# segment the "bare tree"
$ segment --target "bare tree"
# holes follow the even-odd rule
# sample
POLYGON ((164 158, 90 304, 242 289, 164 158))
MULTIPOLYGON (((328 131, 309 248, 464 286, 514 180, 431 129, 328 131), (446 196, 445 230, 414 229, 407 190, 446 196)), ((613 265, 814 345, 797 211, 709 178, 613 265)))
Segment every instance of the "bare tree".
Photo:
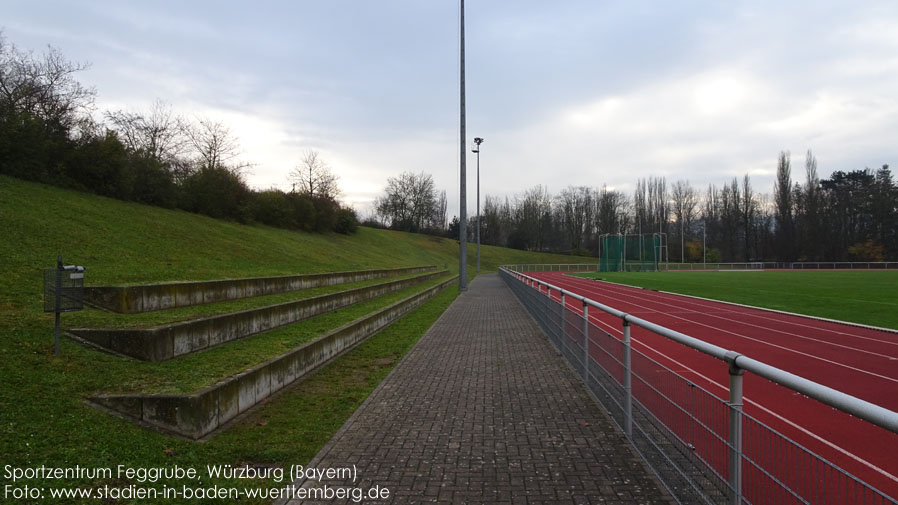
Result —
POLYGON ((667 198, 666 179, 663 177, 658 178, 650 177, 648 181, 648 214, 652 224, 651 229, 652 234, 656 230, 660 233, 666 233, 669 221, 670 209, 670 205, 667 198))
POLYGON ((390 228, 405 231, 418 232, 423 231, 431 226, 437 203, 432 176, 424 173, 416 174, 409 172, 404 172, 398 177, 388 179, 384 195, 375 201, 375 208, 385 223, 389 223, 390 228))
POLYGON ((697 193, 688 181, 678 180, 673 186, 671 192, 671 196, 673 203, 673 211, 680 237, 681 246, 680 251, 680 262, 685 261, 685 245, 687 237, 687 233, 691 230, 691 226, 693 221, 698 203, 697 193))
POLYGON ((738 179, 734 177, 729 185, 724 184, 719 194, 719 207, 721 243, 724 257, 731 261, 738 256, 738 251, 741 246, 740 237, 740 231, 742 222, 741 213, 741 206, 742 202, 740 188, 738 179))
POLYGON ((795 218, 799 222, 797 231, 800 237, 801 247, 800 249, 809 260, 822 260, 821 251, 825 250, 822 241, 824 233, 822 229, 822 217, 824 206, 820 180, 817 173, 817 160, 809 149, 806 155, 806 181, 801 194, 801 214, 795 218))
POLYGON ((188 142, 184 135, 182 126, 183 122, 178 116, 174 115, 170 105, 160 100, 156 100, 146 114, 139 112, 129 112, 121 110, 106 112, 105 117, 110 122, 124 144, 133 151, 141 153, 153 159, 168 163, 172 162, 184 154, 188 142))
POLYGON ((516 220, 518 229, 522 232, 528 249, 533 250, 542 250, 551 222, 551 199, 546 188, 541 185, 538 185, 526 191, 523 195, 516 197, 516 220))
POLYGON ((787 261, 793 260, 792 246, 794 241, 793 200, 790 163, 790 155, 788 151, 782 151, 778 157, 776 178, 774 189, 775 213, 775 235, 777 247, 777 254, 779 259, 787 261))
POLYGON ((448 223, 448 202, 445 190, 441 190, 434 206, 434 214, 432 218, 432 226, 442 232, 446 230, 448 223))
POLYGON ((576 187, 570 186, 562 190, 557 200, 563 226, 568 237, 570 249, 580 249, 585 240, 587 234, 593 226, 594 212, 593 193, 590 188, 584 186, 576 187))
POLYGON ((750 261, 756 251, 756 247, 753 247, 757 238, 756 236, 755 223, 758 217, 758 203, 752 188, 749 175, 745 174, 743 178, 742 187, 742 201, 740 211, 741 211, 742 225, 744 236, 744 261, 750 261))
POLYGON ((302 161, 291 173, 291 179, 293 183, 299 186, 301 192, 311 197, 320 197, 335 200, 341 195, 337 183, 338 177, 332 173, 328 165, 321 157, 318 151, 309 149, 304 151, 302 161))
POLYGON ((618 191, 609 189, 603 185, 596 198, 596 209, 595 213, 596 229, 599 235, 611 233, 615 234, 619 233, 623 233, 627 230, 630 219, 629 211, 631 206, 627 199, 626 195, 618 191))
POLYGON ((237 158, 241 154, 238 139, 232 135, 227 127, 220 122, 205 118, 199 118, 193 123, 182 123, 182 130, 193 152, 195 165, 200 169, 224 169, 237 174, 252 165, 246 163, 237 162, 237 158))
POLYGON ((71 133, 78 126, 88 126, 92 123, 89 114, 93 108, 96 91, 92 88, 82 86, 78 81, 74 79, 74 74, 88 68, 88 64, 70 62, 55 48, 48 46, 47 52, 39 56, 30 51, 20 51, 13 44, 9 44, 0 31, 0 107, 4 116, 13 113, 25 113, 44 120, 49 124, 71 133))
POLYGON ((650 219, 648 208, 647 183, 645 179, 638 179, 637 182, 633 200, 634 220, 634 226, 637 233, 641 235, 643 226, 645 226, 650 229, 651 227, 649 223, 650 219))

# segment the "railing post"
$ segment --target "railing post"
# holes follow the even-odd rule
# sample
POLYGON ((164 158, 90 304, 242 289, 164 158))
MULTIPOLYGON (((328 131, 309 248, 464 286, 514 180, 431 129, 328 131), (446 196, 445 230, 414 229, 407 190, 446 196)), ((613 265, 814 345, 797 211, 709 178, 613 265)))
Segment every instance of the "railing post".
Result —
POLYGON ((588 389, 589 385, 588 379, 589 377, 589 364, 590 360, 589 351, 589 316, 588 305, 584 299, 582 304, 583 324, 583 348, 584 352, 583 359, 583 379, 588 389))
POLYGON ((624 375, 624 388, 625 392, 624 405, 624 431, 628 438, 632 438, 632 378, 631 355, 631 333, 630 325, 625 316, 622 318, 623 330, 623 353, 624 375))
POLYGON ((743 398, 743 380, 744 370, 736 366, 736 360, 740 355, 733 351, 727 353, 726 360, 729 365, 729 405, 730 409, 729 430, 729 443, 730 447, 729 464, 729 483, 731 488, 730 505, 741 505, 742 499, 742 420, 743 398))
MULTIPOLYGON (((561 307, 559 324, 561 325, 561 332, 562 336, 567 337, 567 329, 565 313, 566 306, 565 301, 565 294, 562 290, 560 293, 560 301, 561 307)), ((567 342, 565 340, 565 346, 567 346, 567 342)))

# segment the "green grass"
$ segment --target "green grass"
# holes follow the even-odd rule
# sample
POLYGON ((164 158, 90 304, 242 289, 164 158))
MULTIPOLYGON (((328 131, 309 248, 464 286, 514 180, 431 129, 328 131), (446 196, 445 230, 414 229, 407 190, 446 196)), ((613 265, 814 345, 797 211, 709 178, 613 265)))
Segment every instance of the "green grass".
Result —
MULTIPOLYGON (((60 357, 52 356, 53 316, 42 312, 41 272, 52 267, 59 252, 67 263, 86 265, 87 285, 110 285, 231 278, 428 265, 457 272, 458 249, 455 240, 364 228, 353 236, 309 234, 219 221, 187 213, 133 204, 16 180, 0 175, 0 257, 4 263, 0 293, 0 467, 48 467, 187 466, 203 469, 206 464, 306 464, 458 294, 453 286, 373 338, 263 406, 236 425, 204 443, 181 441, 140 427, 88 406, 83 400, 96 392, 189 392, 258 363, 436 282, 432 281, 375 300, 263 334, 162 363, 146 363, 112 356, 63 338, 60 357)), ((119 326, 148 325, 235 310, 344 289, 340 286, 258 299, 234 301, 136 316, 123 316, 87 309, 80 314, 63 314, 63 325, 119 326)), ((483 246, 482 269, 492 272, 499 264, 582 262, 580 258, 523 252, 483 246)), ((129 484, 118 480, 111 482, 24 482, 43 486, 129 484)), ((468 273, 473 277, 474 249, 470 247, 468 273)))
POLYGON ((888 328, 898 329, 898 271, 746 271, 742 272, 679 272, 633 273, 606 272, 580 275, 649 289, 673 292, 809 315, 888 328))

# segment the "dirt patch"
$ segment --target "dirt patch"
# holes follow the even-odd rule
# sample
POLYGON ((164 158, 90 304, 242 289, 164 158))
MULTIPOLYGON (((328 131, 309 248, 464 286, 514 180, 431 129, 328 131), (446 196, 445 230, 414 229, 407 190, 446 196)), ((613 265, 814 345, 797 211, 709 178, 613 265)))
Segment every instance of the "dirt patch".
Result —
POLYGON ((394 355, 389 356, 375 359, 374 365, 380 367, 393 365, 396 361, 397 357, 398 356, 394 355))

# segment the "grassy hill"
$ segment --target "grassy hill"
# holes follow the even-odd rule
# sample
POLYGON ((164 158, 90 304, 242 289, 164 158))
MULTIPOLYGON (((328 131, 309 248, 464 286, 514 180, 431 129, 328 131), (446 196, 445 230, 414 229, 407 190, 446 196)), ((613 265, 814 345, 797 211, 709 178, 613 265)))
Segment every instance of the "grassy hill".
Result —
MULTIPOLYGON (((184 281, 420 265, 431 265, 457 272, 457 245, 454 240, 364 228, 352 236, 310 234, 220 221, 193 214, 118 201, 0 176, 0 255, 4 266, 0 305, 0 465, 111 468, 120 464, 137 467, 182 465, 203 468, 208 464, 301 465, 309 460, 458 294, 456 289, 449 289, 399 322, 260 409, 229 430, 204 443, 186 442, 152 432, 87 406, 82 399, 99 391, 187 392, 219 380, 409 294, 417 287, 279 330, 164 363, 142 363, 109 355, 63 338, 61 356, 53 357, 53 315, 42 313, 41 270, 54 267, 57 253, 67 262, 87 266, 87 285, 184 281)), ((583 260, 560 255, 545 255, 485 246, 482 250, 482 266, 487 272, 504 263, 557 263, 583 260)), ((79 480, 16 483, 48 487, 146 484, 116 478, 86 482, 79 480)), ((84 313, 63 315, 64 326, 80 321, 103 322, 114 318, 86 308, 84 313)), ((93 500, 43 499, 46 503, 97 503, 93 500)), ((137 503, 142 501, 123 499, 114 503, 137 503)), ((229 483, 204 480, 203 485, 229 483)), ((474 261, 474 248, 469 248, 469 260, 474 261)))

